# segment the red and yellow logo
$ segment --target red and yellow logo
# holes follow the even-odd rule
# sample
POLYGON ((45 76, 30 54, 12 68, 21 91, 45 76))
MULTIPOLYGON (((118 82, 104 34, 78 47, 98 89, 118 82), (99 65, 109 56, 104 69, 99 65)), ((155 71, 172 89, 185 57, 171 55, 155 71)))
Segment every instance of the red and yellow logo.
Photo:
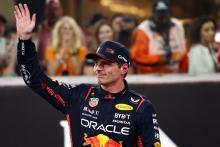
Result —
POLYGON ((90 145, 92 146, 90 147, 122 147, 122 141, 119 142, 119 143, 111 139, 107 136, 102 134, 98 134, 97 136, 92 137, 88 137, 88 136, 85 132, 84 137, 85 143, 84 141, 83 146, 90 145))

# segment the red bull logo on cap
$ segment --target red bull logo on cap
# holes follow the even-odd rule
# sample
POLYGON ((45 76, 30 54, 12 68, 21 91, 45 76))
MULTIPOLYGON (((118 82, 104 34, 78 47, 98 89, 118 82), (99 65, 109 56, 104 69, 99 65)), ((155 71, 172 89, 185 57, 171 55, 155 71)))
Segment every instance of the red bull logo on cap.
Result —
POLYGON ((89 137, 88 136, 85 132, 84 137, 85 143, 84 141, 83 146, 90 145, 92 146, 90 147, 122 147, 122 141, 119 141, 119 143, 111 139, 107 136, 102 134, 98 134, 97 136, 89 137))

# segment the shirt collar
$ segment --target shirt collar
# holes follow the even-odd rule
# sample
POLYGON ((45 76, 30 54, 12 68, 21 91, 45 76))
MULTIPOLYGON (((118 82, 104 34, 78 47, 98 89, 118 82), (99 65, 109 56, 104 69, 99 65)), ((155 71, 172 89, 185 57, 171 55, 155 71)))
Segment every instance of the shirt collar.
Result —
POLYGON ((124 95, 128 89, 128 85, 126 80, 124 80, 124 84, 125 86, 123 90, 119 92, 115 93, 111 93, 105 90, 100 86, 99 85, 98 93, 101 97, 101 98, 109 100, 112 100, 120 98, 120 96, 124 95))

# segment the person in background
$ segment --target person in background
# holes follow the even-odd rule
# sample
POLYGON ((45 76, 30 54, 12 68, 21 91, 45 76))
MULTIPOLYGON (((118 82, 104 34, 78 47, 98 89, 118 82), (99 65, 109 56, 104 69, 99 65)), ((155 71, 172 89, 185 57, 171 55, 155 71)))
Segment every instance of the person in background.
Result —
POLYGON ((3 15, 0 15, 0 54, 6 53, 5 52, 5 43, 6 45, 5 33, 7 20, 6 19, 3 15))
POLYGON ((84 57, 87 53, 87 49, 83 46, 81 41, 80 39, 79 32, 80 30, 78 25, 73 18, 66 16, 64 17, 63 17, 55 24, 52 35, 52 42, 51 46, 46 49, 46 54, 45 58, 48 64, 47 65, 47 70, 49 75, 60 75, 58 76, 65 75, 78 75, 82 74, 82 70, 84 63, 84 57))
POLYGON ((39 53, 38 56, 41 63, 44 68, 45 68, 46 64, 44 61, 45 53, 47 47, 51 44, 52 40, 52 30, 55 24, 63 15, 63 8, 59 0, 49 0, 46 5, 44 14, 45 16, 45 18, 41 25, 39 27, 39 41, 38 48, 39 46, 38 53, 39 53))
POLYGON ((219 65, 220 67, 220 48, 218 51, 218 68, 220 68, 219 65))
POLYGON ((7 66, 7 62, 6 49, 6 39, 4 35, 5 35, 6 24, 7 22, 6 18, 2 15, 0 15, 0 76, 2 75, 4 71, 7 66))
MULTIPOLYGON (((137 19, 136 21, 135 17, 128 15, 124 15, 122 21, 122 27, 120 31, 116 33, 115 34, 115 40, 120 43, 128 47, 129 48, 130 48, 132 44, 132 40, 133 40, 132 38, 137 26, 137 19)), ((135 73, 135 70, 132 64, 130 69, 129 67, 129 72, 127 73, 131 74, 135 73)))
POLYGON ((114 40, 114 34, 113 29, 109 23, 107 21, 103 20, 99 22, 98 22, 95 27, 94 34, 97 44, 97 45, 105 41, 110 40, 114 40))
POLYGON ((134 35, 131 47, 131 54, 132 62, 136 69, 138 74, 142 74, 155 73, 159 74, 168 73, 176 73, 181 72, 180 64, 183 57, 186 53, 185 41, 184 34, 184 29, 181 23, 176 18, 171 18, 170 9, 170 4, 168 0, 155 0, 153 3, 153 16, 148 19, 143 21, 138 27, 134 35))
POLYGON ((4 70, 3 75, 4 76, 15 76, 17 75, 16 70, 16 51, 18 40, 15 23, 11 23, 10 25, 7 25, 6 34, 7 34, 6 37, 6 51, 5 55, 7 59, 7 65, 4 70))
MULTIPOLYGON (((46 71, 47 64, 45 60, 45 52, 47 47, 51 44, 52 40, 52 30, 56 22, 62 17, 64 13, 63 11, 63 7, 60 1, 61 0, 48 0, 45 9, 45 18, 43 22, 39 27, 39 40, 38 49, 39 55, 38 55, 40 62, 40 63, 46 71)), ((85 37, 83 32, 80 27, 80 29, 79 34, 82 45, 86 47, 87 46, 85 37)))
POLYGON ((195 19, 192 23, 189 36, 190 48, 188 55, 189 59, 189 74, 194 75, 198 74, 213 73, 217 72, 218 68, 218 63, 217 59, 218 51, 213 48, 214 38, 214 37, 216 30, 216 26, 217 28, 216 22, 212 17, 208 16, 202 16, 200 17, 195 19))
MULTIPOLYGON (((219 30, 216 30, 215 36, 214 39, 213 48, 217 49, 215 50, 218 51, 217 55, 218 57, 217 56, 218 65, 219 69, 220 67, 219 68, 220 64, 220 31, 219 30)), ((218 25, 217 24, 217 29, 218 29, 218 25)))
POLYGON ((121 30, 123 21, 123 14, 119 13, 115 13, 112 17, 111 20, 111 24, 114 31, 115 32, 119 32, 121 30))
POLYGON ((85 26, 84 31, 86 35, 85 34, 86 38, 87 46, 89 52, 92 52, 96 51, 97 47, 96 38, 94 36, 95 25, 96 27, 97 25, 100 21, 107 21, 107 17, 103 15, 103 14, 99 12, 95 12, 95 14, 94 12, 85 24, 85 26))
MULTIPOLYGON (((110 40, 110 41, 114 40, 114 33, 112 28, 110 24, 105 20, 100 20, 100 21, 96 23, 94 31, 94 37, 96 42, 96 46, 94 51, 92 52, 96 52, 97 49, 99 44, 105 41, 110 40)), ((94 75, 93 69, 94 61, 92 60, 87 60, 86 65, 84 68, 84 73, 87 75, 94 75)))
POLYGON ((115 39, 116 41, 121 43, 126 46, 130 48, 130 47, 132 43, 132 38, 135 28, 136 30, 137 24, 137 19, 136 21, 135 17, 128 15, 124 15, 122 21, 122 27, 120 31, 114 36, 116 36, 115 39))

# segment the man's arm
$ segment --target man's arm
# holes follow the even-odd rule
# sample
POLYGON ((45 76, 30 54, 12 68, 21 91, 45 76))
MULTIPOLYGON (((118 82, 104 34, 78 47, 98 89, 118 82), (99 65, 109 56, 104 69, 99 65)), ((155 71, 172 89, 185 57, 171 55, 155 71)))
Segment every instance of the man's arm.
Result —
MULTIPOLYGON (((19 6, 15 6, 15 14, 17 31, 19 38, 19 40, 17 48, 17 56, 19 69, 24 80, 26 84, 55 107, 64 113, 68 113, 67 108, 69 104, 70 92, 71 87, 69 85, 69 87, 65 85, 52 80, 44 74, 40 67, 38 62, 37 55, 34 43, 31 40, 31 33, 35 25, 36 19, 36 14, 34 14, 30 18, 30 13, 28 8, 26 4, 22 5, 22 4, 17 5, 19 6)), ((75 91, 78 88, 74 88, 75 91)))
POLYGON ((152 104, 149 101, 145 100, 141 107, 138 109, 137 116, 137 135, 138 133, 137 139, 138 147, 160 147, 160 139, 158 122, 157 120, 155 111, 152 104))

